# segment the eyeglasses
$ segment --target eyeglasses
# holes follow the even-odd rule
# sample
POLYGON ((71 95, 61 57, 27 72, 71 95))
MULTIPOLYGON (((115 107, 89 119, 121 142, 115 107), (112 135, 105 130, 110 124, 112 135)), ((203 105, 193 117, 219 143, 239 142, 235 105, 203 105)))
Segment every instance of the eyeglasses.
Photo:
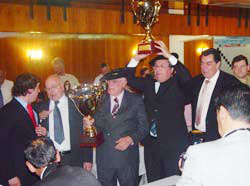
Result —
POLYGON ((60 84, 56 85, 55 85, 51 87, 46 87, 45 90, 47 91, 56 90, 57 88, 60 84))

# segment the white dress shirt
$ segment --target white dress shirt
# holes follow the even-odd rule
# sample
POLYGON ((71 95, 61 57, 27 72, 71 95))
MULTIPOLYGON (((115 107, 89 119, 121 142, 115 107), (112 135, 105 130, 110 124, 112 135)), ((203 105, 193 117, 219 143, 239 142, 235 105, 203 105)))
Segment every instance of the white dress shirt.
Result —
POLYGON ((1 88, 3 99, 3 101, 4 105, 11 101, 12 97, 12 95, 11 91, 13 86, 13 82, 9 80, 5 79, 3 83, 0 88, 1 88))
MULTIPOLYGON (((218 69, 214 76, 210 79, 205 78, 205 79, 200 90, 198 99, 197 106, 198 106, 201 99, 202 99, 201 96, 202 91, 205 85, 206 80, 209 80, 209 83, 207 88, 206 97, 203 108, 201 114, 201 120, 199 125, 198 126, 195 122, 195 128, 203 132, 206 132, 206 120, 208 109, 210 103, 211 97, 215 87, 217 81, 220 73, 220 69, 219 71, 218 69)), ((196 112, 197 114, 197 109, 196 112)))
POLYGON ((115 97, 115 96, 110 95, 111 104, 110 111, 112 113, 113 108, 115 104, 115 103, 114 99, 117 98, 118 99, 119 107, 120 108, 122 101, 124 93, 124 91, 122 91, 119 95, 115 97))
POLYGON ((50 138, 54 143, 55 146, 58 151, 67 151, 71 150, 70 139, 69 113, 68 103, 68 99, 64 94, 60 99, 58 105, 57 105, 60 111, 62 119, 64 134, 65 139, 64 140, 61 144, 59 144, 55 141, 54 134, 54 112, 55 102, 51 100, 50 101, 49 110, 53 110, 52 111, 49 116, 49 134, 50 138))

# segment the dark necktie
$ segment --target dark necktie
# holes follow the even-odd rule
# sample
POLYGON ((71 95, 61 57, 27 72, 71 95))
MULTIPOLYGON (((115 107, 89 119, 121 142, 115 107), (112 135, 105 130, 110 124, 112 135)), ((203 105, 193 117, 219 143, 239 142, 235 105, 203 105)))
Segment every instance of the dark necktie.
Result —
POLYGON ((60 144, 64 141, 65 137, 64 139, 64 133, 62 121, 61 114, 59 109, 57 105, 58 105, 59 101, 56 101, 55 103, 54 112, 53 117, 54 115, 54 135, 55 141, 59 144, 60 144))
POLYGON ((32 108, 31 104, 27 104, 27 108, 28 112, 33 124, 34 128, 38 127, 37 126, 34 113, 32 108))
POLYGON ((0 87, 0 108, 4 106, 3 97, 1 89, 1 85, 0 87))
POLYGON ((115 103, 112 110, 112 114, 111 112, 113 118, 115 118, 117 113, 118 113, 119 107, 119 103, 117 98, 114 98, 114 101, 115 103))

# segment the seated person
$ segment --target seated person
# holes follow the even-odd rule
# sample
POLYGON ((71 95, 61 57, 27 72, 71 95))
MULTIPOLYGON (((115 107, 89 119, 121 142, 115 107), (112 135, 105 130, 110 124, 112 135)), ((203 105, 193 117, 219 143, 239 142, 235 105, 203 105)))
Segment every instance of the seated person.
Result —
POLYGON ((45 185, 48 186, 53 186, 57 185, 62 186, 101 186, 99 182, 98 182, 93 174, 85 170, 80 167, 74 167, 66 165, 64 166, 59 166, 56 162, 60 162, 60 155, 58 151, 56 151, 55 147, 51 139, 47 137, 38 137, 29 143, 27 147, 24 152, 26 160, 26 164, 30 171, 34 173, 40 177, 41 181, 37 182, 35 186, 45 185))

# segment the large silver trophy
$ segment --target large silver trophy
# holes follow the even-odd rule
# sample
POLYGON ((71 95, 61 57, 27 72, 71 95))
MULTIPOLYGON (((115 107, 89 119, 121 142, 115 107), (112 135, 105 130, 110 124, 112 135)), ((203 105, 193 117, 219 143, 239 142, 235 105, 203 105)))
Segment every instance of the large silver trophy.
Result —
POLYGON ((156 53, 161 51, 155 47, 156 43, 154 43, 154 38, 152 35, 152 26, 157 22, 158 22, 159 11, 161 7, 161 3, 157 0, 132 0, 131 5, 133 12, 141 26, 146 30, 146 34, 144 39, 139 43, 138 48, 138 54, 143 54, 156 53))
MULTIPOLYGON (((76 87, 71 88, 70 82, 66 81, 64 84, 65 93, 66 93, 68 97, 72 99, 78 110, 84 117, 86 116, 91 117, 96 112, 97 106, 101 101, 102 100, 107 86, 105 82, 98 85, 96 84, 82 84, 76 87)), ((101 132, 98 133, 96 129, 93 125, 91 125, 84 128, 84 132, 81 136, 80 140, 80 146, 83 147, 96 147, 102 143, 103 143, 104 139, 103 138, 103 133, 101 132)))

